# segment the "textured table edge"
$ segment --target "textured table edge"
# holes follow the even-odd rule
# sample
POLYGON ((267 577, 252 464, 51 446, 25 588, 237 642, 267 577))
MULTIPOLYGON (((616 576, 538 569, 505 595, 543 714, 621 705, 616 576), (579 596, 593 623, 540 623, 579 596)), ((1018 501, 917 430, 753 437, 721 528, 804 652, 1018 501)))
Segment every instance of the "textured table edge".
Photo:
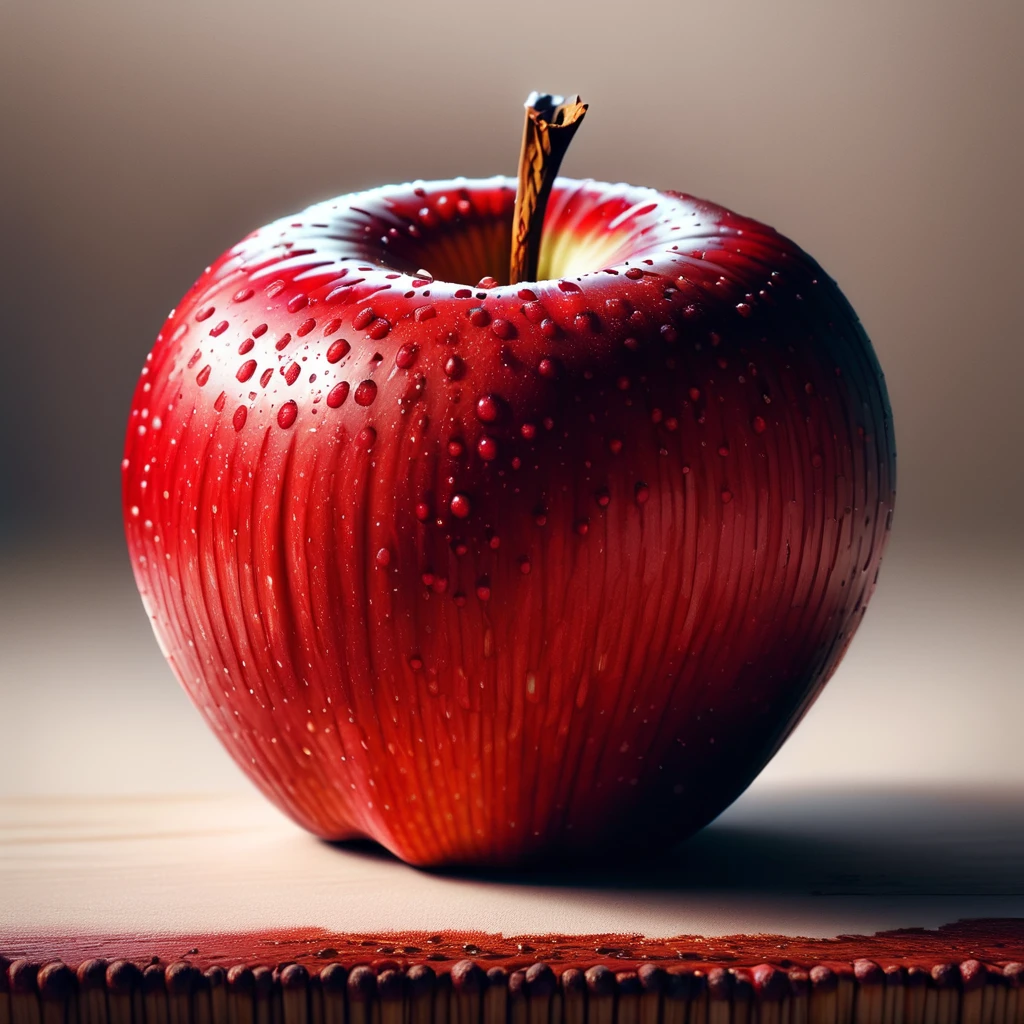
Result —
POLYGON ((0 936, 0 1024, 761 1024, 1024 1024, 1024 918, 956 922, 934 931, 919 929, 826 939, 762 936, 647 938, 639 936, 504 936, 481 933, 334 934, 317 931, 192 936, 0 936))

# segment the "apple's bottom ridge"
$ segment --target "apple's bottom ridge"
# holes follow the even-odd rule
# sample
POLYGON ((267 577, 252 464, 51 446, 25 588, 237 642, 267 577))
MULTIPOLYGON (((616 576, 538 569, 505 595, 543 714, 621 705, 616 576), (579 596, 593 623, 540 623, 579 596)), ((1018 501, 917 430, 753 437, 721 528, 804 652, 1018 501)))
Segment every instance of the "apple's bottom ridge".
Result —
POLYGON ((0 937, 0 1024, 734 1024, 1024 1024, 1024 919, 963 920, 932 931, 910 929, 821 940, 774 935, 649 939, 636 935, 506 936, 478 933, 333 934, 315 930, 215 935, 0 937))

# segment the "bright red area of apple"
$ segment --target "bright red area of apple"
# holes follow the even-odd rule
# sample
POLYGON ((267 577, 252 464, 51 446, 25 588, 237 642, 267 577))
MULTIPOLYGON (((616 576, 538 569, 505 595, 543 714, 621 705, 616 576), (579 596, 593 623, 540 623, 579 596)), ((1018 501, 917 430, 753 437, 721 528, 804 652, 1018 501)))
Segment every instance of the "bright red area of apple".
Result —
POLYGON ((134 570, 154 627, 174 671, 223 744, 269 798, 322 838, 371 837, 413 864, 517 862, 543 856, 585 855, 684 836, 717 815, 759 772, 821 690, 858 625, 875 582, 894 502, 894 439, 883 379, 867 338, 835 284, 796 246, 764 225, 685 195, 560 179, 550 200, 538 283, 485 287, 473 283, 507 267, 514 182, 496 179, 386 188, 327 202, 255 232, 206 271, 164 325, 134 395, 123 466, 125 523, 134 570))

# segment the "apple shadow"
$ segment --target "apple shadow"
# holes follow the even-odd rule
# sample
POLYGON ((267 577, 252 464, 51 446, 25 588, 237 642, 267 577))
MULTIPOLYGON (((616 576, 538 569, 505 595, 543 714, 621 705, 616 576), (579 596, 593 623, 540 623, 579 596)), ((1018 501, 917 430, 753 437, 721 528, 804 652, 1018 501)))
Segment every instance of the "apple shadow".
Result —
MULTIPOLYGON (((626 859, 609 856, 587 864, 540 866, 525 869, 447 868, 426 872, 439 877, 507 885, 586 890, 613 890, 823 896, 1024 896, 1024 808, 1019 791, 984 788, 821 788, 751 791, 699 833, 673 848, 626 859)), ((331 844, 353 855, 398 863, 396 858, 374 842, 361 841, 331 844)))

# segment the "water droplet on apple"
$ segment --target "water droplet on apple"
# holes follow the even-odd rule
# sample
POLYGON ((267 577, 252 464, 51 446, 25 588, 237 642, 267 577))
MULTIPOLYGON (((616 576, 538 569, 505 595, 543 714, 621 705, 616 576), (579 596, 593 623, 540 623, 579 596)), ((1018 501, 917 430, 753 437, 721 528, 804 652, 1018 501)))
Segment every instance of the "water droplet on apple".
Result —
POLYGON ((396 355, 395 362, 396 366, 401 369, 408 369, 415 365, 418 355, 418 345, 411 343, 405 343, 399 349, 396 355))
POLYGON ((357 386, 354 396, 356 403, 361 406, 368 406, 373 403, 377 395, 377 384, 373 381, 368 379, 363 381, 357 386))
POLYGON ((350 386, 347 381, 342 381, 335 385, 329 392, 326 400, 327 404, 330 408, 338 408, 344 403, 349 394, 350 386))
POLYGON ((450 507, 453 515, 461 519, 467 518, 470 514, 471 508, 470 502, 467 496, 463 494, 456 494, 451 500, 450 507))
POLYGON ((390 321, 383 317, 377 317, 371 324, 367 332, 368 336, 374 340, 380 340, 387 336, 390 331, 391 327, 390 321))
MULTIPOLYGON (((522 314, 532 323, 539 324, 546 318, 546 312, 544 307, 540 302, 536 301, 536 297, 531 291, 529 294, 534 297, 529 301, 525 302, 521 309, 522 314)), ((522 298, 522 293, 519 294, 522 298)))
POLYGON ((500 400, 497 396, 491 395, 484 395, 477 400, 476 407, 476 416, 483 422, 488 423, 492 423, 498 420, 501 412, 501 407, 500 400))
POLYGON ((332 342, 328 349, 326 356, 327 362, 333 364, 338 362, 351 351, 351 345, 344 339, 340 338, 332 342))
POLYGON ((293 401, 289 400, 281 406, 278 412, 277 419, 278 425, 284 429, 290 428, 294 423, 297 417, 297 404, 293 401))
POLYGON ((375 319, 376 315, 372 307, 365 307, 357 313, 353 319, 352 324, 353 328, 357 330, 362 330, 368 327, 375 319))

